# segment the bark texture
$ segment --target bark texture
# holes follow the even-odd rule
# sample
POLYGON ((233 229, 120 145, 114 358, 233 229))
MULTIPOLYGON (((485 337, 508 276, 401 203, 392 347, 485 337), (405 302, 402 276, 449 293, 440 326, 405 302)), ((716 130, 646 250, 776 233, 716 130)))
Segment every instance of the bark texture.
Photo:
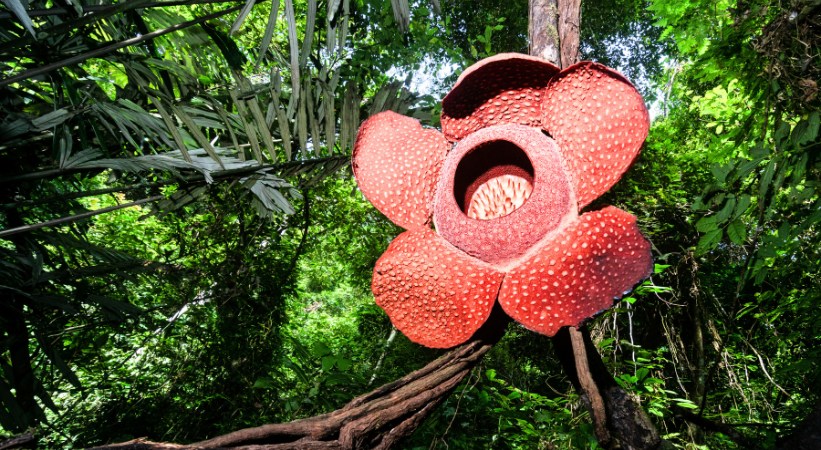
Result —
POLYGON ((557 27, 559 37, 561 61, 561 67, 568 67, 579 61, 580 32, 581 12, 581 0, 558 0, 558 8, 559 14, 557 27))
POLYGON ((561 59, 559 33, 559 14, 557 0, 529 0, 529 37, 530 47, 529 51, 530 55, 540 57, 558 66, 561 66, 561 59))

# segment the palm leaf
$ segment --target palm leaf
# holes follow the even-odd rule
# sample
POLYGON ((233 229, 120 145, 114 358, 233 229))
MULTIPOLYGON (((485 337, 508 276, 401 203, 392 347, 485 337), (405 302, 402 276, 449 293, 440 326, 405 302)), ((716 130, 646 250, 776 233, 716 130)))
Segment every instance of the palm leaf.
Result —
POLYGON ((310 80, 306 80, 305 93, 306 91, 306 111, 311 133, 312 145, 315 156, 319 156, 321 149, 321 137, 319 129, 319 125, 313 99, 313 88, 310 80))
POLYGON ((264 144, 269 153, 272 162, 276 163, 278 160, 274 144, 273 139, 256 97, 251 97, 247 102, 252 114, 252 116, 256 124, 256 129, 260 132, 264 144))
POLYGON ((24 27, 33 37, 36 36, 31 19, 28 14, 25 7, 21 1, 17 0, 3 0, 3 2, 6 6, 18 19, 24 27))
POLYGON ((228 34, 232 35, 237 32, 257 2, 257 0, 247 0, 231 27, 228 34))
POLYGON ((257 138, 256 132, 250 123, 245 118, 248 114, 243 101, 240 100, 233 89, 228 91, 237 109, 239 119, 244 129, 254 156, 257 161, 262 161, 262 155, 258 139, 257 138))
POLYGON ((156 108, 163 120, 177 145, 177 147, 187 162, 191 162, 191 158, 188 153, 188 149, 171 116, 156 97, 150 96, 149 98, 156 108))
POLYGON ((317 0, 307 0, 307 7, 305 31, 305 37, 303 41, 302 51, 300 55, 299 63, 300 67, 305 67, 306 64, 311 51, 312 42, 313 42, 314 29, 316 21, 317 5, 317 0))
POLYGON ((280 4, 280 0, 272 0, 272 5, 265 31, 259 47, 257 60, 255 65, 258 66, 263 59, 271 43, 276 26, 277 17, 280 4))
POLYGON ((281 88, 281 78, 279 70, 272 70, 271 75, 270 92, 272 100, 272 106, 275 111, 279 128, 280 135, 285 153, 285 157, 288 162, 292 159, 291 150, 291 138, 290 127, 286 113, 280 102, 281 88))
POLYGON ((285 6, 286 18, 288 29, 288 37, 290 50, 291 72, 290 74, 292 91, 288 108, 288 116, 292 117, 294 112, 298 106, 300 94, 300 73, 298 39, 297 37, 296 22, 293 5, 293 0, 285 0, 285 6))
POLYGON ((171 105, 172 109, 177 117, 183 122, 192 134, 194 138, 202 147, 214 160, 220 167, 224 169, 224 166, 214 147, 187 113, 181 108, 175 105, 171 105))
POLYGON ((296 119, 297 136, 301 152, 302 158, 307 158, 307 150, 308 128, 307 110, 306 102, 307 104, 306 96, 304 94, 299 101, 299 106, 297 120, 296 119))

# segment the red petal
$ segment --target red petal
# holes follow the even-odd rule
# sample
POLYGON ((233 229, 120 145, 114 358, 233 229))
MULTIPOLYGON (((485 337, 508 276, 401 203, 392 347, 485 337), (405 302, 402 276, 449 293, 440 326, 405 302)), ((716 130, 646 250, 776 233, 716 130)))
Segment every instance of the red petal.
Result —
POLYGON ((430 229, 403 232, 392 242, 375 266, 372 288, 377 304, 387 312, 393 324, 411 340, 428 347, 443 348, 451 347, 465 342, 481 327, 488 318, 498 293, 503 274, 452 247, 430 229))
POLYGON ((442 102, 441 126, 446 138, 452 142, 458 141, 476 130, 492 125, 510 123, 539 127, 541 120, 540 105, 543 95, 543 91, 551 77, 560 71, 557 67, 540 58, 514 53, 503 53, 481 60, 464 71, 451 91, 442 102))
POLYGON ((533 256, 507 275, 499 294, 499 302, 507 314, 526 327, 552 337, 562 326, 577 326, 584 320, 603 310, 612 306, 614 300, 620 298, 638 282, 651 274, 653 265, 649 242, 640 233, 634 216, 615 207, 608 207, 601 210, 587 213, 549 242, 533 256))
POLYGON ((580 209, 605 192, 617 182, 635 159, 647 135, 649 127, 649 117, 641 96, 629 81, 620 74, 600 64, 589 62, 582 62, 567 68, 550 81, 543 106, 543 126, 558 142, 573 177, 580 209))
POLYGON ((376 208, 396 224, 407 229, 425 226, 431 222, 433 197, 440 170, 449 146, 441 133, 437 130, 423 128, 417 120, 387 111, 372 116, 363 123, 358 133, 352 156, 353 171, 361 191, 376 208))

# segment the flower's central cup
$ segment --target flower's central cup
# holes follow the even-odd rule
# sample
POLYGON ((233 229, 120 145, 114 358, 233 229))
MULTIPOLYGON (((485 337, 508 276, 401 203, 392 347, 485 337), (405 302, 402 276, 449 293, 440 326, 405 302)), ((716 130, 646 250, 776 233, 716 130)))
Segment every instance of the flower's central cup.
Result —
POLYGON ((472 219, 489 220, 506 216, 523 206, 533 192, 534 172, 533 166, 525 152, 513 143, 505 140, 497 140, 481 144, 463 157, 457 166, 454 179, 454 197, 462 212, 472 219))
POLYGON ((558 229, 563 221, 574 219, 577 215, 575 198, 555 142, 536 128, 509 124, 487 127, 475 132, 463 139, 447 156, 442 169, 442 175, 436 192, 434 208, 434 223, 440 235, 453 245, 471 255, 491 264, 502 266, 522 256, 539 241, 558 229))

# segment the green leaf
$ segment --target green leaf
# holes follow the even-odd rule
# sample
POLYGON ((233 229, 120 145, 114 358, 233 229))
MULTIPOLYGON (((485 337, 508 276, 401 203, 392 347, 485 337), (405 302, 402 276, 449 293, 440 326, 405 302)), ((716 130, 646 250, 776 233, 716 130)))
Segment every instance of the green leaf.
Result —
POLYGON ((273 379, 269 377, 261 377, 256 380, 252 386, 252 388, 257 389, 271 389, 276 388, 276 386, 273 379))
POLYGON ((334 366, 338 359, 334 356, 324 356, 321 360, 321 366, 323 371, 326 372, 330 371, 334 366))
POLYGON ((714 229, 707 232, 701 236, 697 245, 697 253, 705 253, 715 248, 721 240, 724 232, 720 229, 714 229))
POLYGON ((682 398, 674 398, 673 401, 676 402, 676 405, 682 408, 691 409, 698 409, 698 405, 697 405, 690 400, 682 398))
POLYGON ((733 180, 744 180, 764 159, 764 157, 759 157, 754 159, 745 161, 739 165, 733 178, 733 180))
POLYGON ((346 371, 350 369, 352 365, 352 361, 348 359, 339 357, 341 358, 337 358, 336 363, 337 368, 342 371, 346 371))
MULTIPOLYGON (((819 112, 815 111, 809 115, 808 119, 799 123, 799 125, 804 125, 801 132, 796 140, 797 145, 803 145, 815 141, 819 133, 819 112)), ((796 125, 796 130, 799 128, 796 125)))
POLYGON ((775 132, 773 138, 776 144, 776 147, 779 148, 781 147, 784 141, 788 137, 791 128, 789 122, 783 122, 775 132))
MULTIPOLYGON (((27 14, 26 7, 21 1, 17 0, 3 0, 3 3, 11 10, 21 23, 24 27, 32 36, 36 36, 30 16, 27 14)), ((25 2, 28 4, 28 1, 25 2)))
POLYGON ((774 174, 776 165, 776 159, 771 159, 768 164, 761 178, 759 186, 759 202, 764 202, 774 174))
POLYGON ((65 108, 61 108, 43 115, 32 120, 31 122, 34 130, 37 131, 42 131, 47 130, 63 123, 73 115, 65 108))
POLYGON ((736 204, 736 199, 734 195, 728 195, 725 200, 724 205, 720 211, 715 215, 715 223, 719 224, 723 223, 729 219, 735 208, 736 204))
POLYGON ((237 32, 257 2, 257 0, 247 0, 245 4, 237 17, 233 23, 229 31, 229 35, 232 35, 237 32))
POLYGON ((331 350, 324 342, 318 341, 313 344, 311 349, 311 353, 316 357, 322 357, 327 355, 331 353, 331 350))
POLYGON ((747 231, 746 227, 742 221, 737 219, 729 224, 727 227, 727 234, 729 238, 734 244, 741 245, 746 241, 747 231))
POLYGON ((732 162, 721 165, 717 164, 711 167, 711 171, 712 173, 720 184, 725 183, 727 177, 736 165, 732 162))
POLYGON ((710 216, 708 217, 704 217, 700 219, 700 220, 696 222, 696 228, 699 232, 706 233, 717 229, 717 224, 715 216, 710 216))
POLYGON ((741 194, 738 198, 735 209, 732 216, 732 220, 738 219, 740 217, 746 212, 749 207, 751 203, 751 196, 748 194, 741 194))

